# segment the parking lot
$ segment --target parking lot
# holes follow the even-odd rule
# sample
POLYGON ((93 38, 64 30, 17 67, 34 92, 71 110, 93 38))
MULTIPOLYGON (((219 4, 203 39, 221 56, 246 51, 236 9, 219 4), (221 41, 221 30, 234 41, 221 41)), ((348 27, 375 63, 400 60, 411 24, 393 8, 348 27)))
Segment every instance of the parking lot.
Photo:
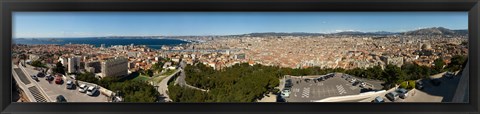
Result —
MULTIPOLYGON (((42 89, 47 95, 50 100, 55 101, 57 96, 59 95, 63 95, 67 100, 67 102, 107 102, 107 97, 103 95, 101 95, 99 91, 93 96, 89 96, 85 93, 81 93, 78 91, 78 87, 74 89, 66 89, 66 84, 67 80, 72 80, 70 79, 64 80, 64 83, 60 85, 55 83, 53 80, 50 84, 46 79, 45 81, 45 77, 39 77, 39 81, 37 82, 33 82, 38 85, 39 89, 42 89)), ((26 68, 27 71, 29 75, 37 74, 39 71, 34 70, 30 68, 26 68)))
POLYGON ((311 80, 309 81, 305 81, 305 79, 313 79, 316 77, 314 76, 303 77, 299 76, 293 76, 290 78, 288 78, 292 80, 293 85, 290 90, 291 92, 288 98, 284 98, 288 102, 309 102, 337 96, 354 95, 360 94, 362 90, 362 88, 357 85, 358 86, 353 86, 353 84, 340 76, 343 74, 335 74, 335 75, 322 81, 311 80))
POLYGON ((407 98, 401 101, 402 102, 451 102, 455 92, 456 88, 458 85, 460 78, 460 76, 455 76, 452 78, 448 78, 444 77, 438 78, 441 82, 438 86, 434 86, 429 80, 422 80, 424 83, 424 88, 421 90, 416 90, 413 95, 413 96, 407 98))

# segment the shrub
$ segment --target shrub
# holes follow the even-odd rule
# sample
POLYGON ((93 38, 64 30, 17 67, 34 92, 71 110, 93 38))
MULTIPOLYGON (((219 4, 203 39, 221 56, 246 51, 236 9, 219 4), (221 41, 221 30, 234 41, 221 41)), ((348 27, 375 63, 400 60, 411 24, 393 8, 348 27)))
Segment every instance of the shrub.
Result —
POLYGON ((407 81, 405 81, 400 84, 400 88, 407 88, 408 84, 407 85, 407 81))
POLYGON ((416 84, 415 86, 416 83, 415 80, 410 80, 408 84, 408 85, 407 89, 411 89, 415 88, 416 84))

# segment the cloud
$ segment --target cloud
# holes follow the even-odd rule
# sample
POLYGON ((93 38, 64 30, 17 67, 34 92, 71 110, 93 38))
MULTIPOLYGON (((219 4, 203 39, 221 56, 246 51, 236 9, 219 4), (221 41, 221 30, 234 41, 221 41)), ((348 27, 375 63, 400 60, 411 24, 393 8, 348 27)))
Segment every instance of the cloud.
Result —
POLYGON ((351 29, 347 30, 335 30, 335 32, 359 32, 359 30, 356 30, 351 29))

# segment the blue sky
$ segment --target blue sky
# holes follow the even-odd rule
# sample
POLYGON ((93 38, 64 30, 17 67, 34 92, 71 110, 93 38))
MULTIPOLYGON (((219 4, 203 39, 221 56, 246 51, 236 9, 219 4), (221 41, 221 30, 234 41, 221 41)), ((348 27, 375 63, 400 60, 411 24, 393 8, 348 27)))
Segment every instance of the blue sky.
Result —
POLYGON ((322 33, 329 33, 345 31, 359 31, 366 32, 381 31, 400 32, 422 28, 431 27, 445 27, 451 29, 468 29, 468 12, 15 12, 13 15, 13 38, 72 37, 120 36, 141 36, 160 35, 169 36, 192 35, 231 35, 258 32, 299 32, 322 33))

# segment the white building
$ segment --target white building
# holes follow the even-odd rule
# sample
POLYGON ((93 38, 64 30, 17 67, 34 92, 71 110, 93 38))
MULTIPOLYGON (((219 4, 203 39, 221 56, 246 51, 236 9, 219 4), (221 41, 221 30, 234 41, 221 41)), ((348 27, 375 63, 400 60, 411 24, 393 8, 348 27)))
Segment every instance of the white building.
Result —
POLYGON ((30 54, 29 57, 30 60, 33 61, 39 60, 40 57, 39 56, 34 54, 30 54))
POLYGON ((68 59, 68 73, 74 73, 78 70, 80 69, 80 59, 82 58, 78 57, 71 57, 69 58, 68 59))
POLYGON ((60 57, 58 61, 64 66, 67 66, 67 62, 68 62, 67 58, 61 57, 60 57))

